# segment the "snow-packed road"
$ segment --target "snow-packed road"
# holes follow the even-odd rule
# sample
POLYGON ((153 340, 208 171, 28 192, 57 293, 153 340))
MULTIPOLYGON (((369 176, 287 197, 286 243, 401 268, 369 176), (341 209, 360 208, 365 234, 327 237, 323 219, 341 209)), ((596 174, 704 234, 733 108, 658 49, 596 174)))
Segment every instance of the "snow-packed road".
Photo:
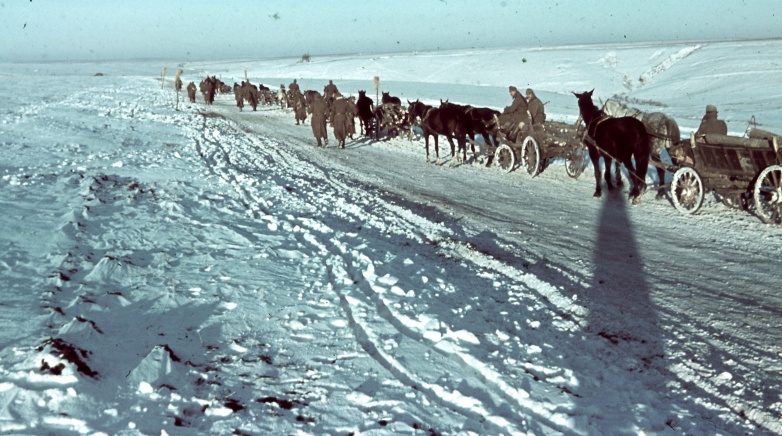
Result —
MULTIPOLYGON (((146 78, 67 78, 72 90, 61 95, 49 87, 38 88, 32 103, 5 88, 13 103, 0 112, 3 157, 0 177, 2 278, 0 317, 9 327, 0 336, 0 433, 92 432, 157 434, 228 433, 475 433, 479 434, 782 433, 782 340, 779 330, 782 230, 712 201, 700 216, 683 216, 648 192, 640 206, 630 207, 621 193, 595 201, 589 171, 579 180, 568 179, 555 163, 536 179, 472 165, 455 166, 425 163, 421 142, 401 139, 384 142, 353 141, 346 150, 314 148, 309 126, 294 126, 292 115, 271 108, 239 113, 231 96, 219 97, 216 106, 188 105, 174 112, 171 91, 146 78)), ((29 89, 35 80, 17 75, 13 88, 29 89)))

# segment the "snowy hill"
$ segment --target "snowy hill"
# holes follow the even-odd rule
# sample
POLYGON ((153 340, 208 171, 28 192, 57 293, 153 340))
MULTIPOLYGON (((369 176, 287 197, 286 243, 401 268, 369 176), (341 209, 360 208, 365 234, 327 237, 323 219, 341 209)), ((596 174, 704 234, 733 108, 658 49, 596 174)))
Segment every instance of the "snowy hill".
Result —
MULTIPOLYGON (((239 113, 230 95, 219 96, 215 105, 185 104, 176 112, 170 80, 160 87, 160 63, 5 64, 0 111, 0 254, 0 319, 6 327, 0 334, 0 434, 347 434, 779 434, 782 430, 782 335, 777 324, 782 306, 782 229, 710 199, 700 215, 684 216, 649 192, 632 208, 620 193, 593 200, 590 169, 578 180, 569 179, 558 162, 534 179, 477 165, 435 165, 425 162, 421 140, 351 141, 346 150, 314 148, 310 126, 295 126, 292 114, 270 107, 239 113)), ((767 130, 782 132, 779 68, 782 41, 626 45, 320 57, 305 65, 294 59, 185 63, 185 82, 218 73, 227 83, 245 76, 275 86, 297 77, 305 88, 321 89, 330 78, 345 92, 371 88, 371 76, 381 75, 383 89, 407 99, 440 99, 500 107, 508 103, 507 84, 536 88, 553 120, 575 121, 575 92, 595 88, 598 96, 622 95, 629 101, 674 115, 685 131, 695 129, 706 103, 718 105, 732 132, 741 134, 753 113, 767 130)))

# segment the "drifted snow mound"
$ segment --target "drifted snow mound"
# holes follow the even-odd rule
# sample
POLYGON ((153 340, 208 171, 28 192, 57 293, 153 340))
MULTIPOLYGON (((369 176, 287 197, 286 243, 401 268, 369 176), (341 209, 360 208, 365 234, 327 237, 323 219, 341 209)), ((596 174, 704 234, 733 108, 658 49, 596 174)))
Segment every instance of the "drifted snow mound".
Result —
POLYGON ((110 255, 105 255, 97 262, 89 273, 83 278, 87 282, 105 282, 111 280, 122 283, 132 282, 137 279, 144 273, 144 269, 148 267, 156 262, 155 255, 144 251, 123 251, 122 253, 110 255))
POLYGON ((667 71, 677 63, 686 58, 696 51, 703 47, 701 45, 690 46, 685 47, 667 57, 663 60, 646 71, 639 76, 637 84, 631 84, 633 90, 634 89, 643 86, 653 81, 656 76, 667 71))
POLYGON ((165 345, 159 345, 154 347, 146 357, 140 361, 138 365, 127 375, 128 386, 132 388, 137 388, 139 393, 144 394, 149 394, 155 391, 162 386, 166 385, 170 387, 174 387, 178 389, 186 384, 186 375, 183 369, 176 364, 178 358, 172 355, 165 345))

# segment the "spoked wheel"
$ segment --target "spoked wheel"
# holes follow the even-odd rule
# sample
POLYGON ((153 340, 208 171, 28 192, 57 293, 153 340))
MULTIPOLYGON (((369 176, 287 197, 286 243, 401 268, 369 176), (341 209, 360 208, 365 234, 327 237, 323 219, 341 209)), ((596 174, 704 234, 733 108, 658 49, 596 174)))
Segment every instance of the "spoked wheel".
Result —
POLYGON ((671 185, 671 195, 675 208, 683 213, 689 214, 693 214, 697 212, 703 204, 704 196, 704 189, 702 180, 698 173, 691 167, 682 167, 674 173, 671 185))
POLYGON ((496 165, 506 172, 510 172, 514 167, 516 159, 513 151, 509 145, 505 144, 501 144, 495 151, 494 161, 496 165))
POLYGON ((537 140, 531 136, 524 137, 521 147, 521 163, 529 175, 533 177, 540 173, 541 169, 540 149, 537 140))
POLYGON ((566 173, 570 177, 576 179, 584 172, 587 164, 587 158, 586 160, 587 153, 586 148, 580 143, 567 158, 565 164, 566 173))
POLYGON ((782 166, 778 165, 773 165, 766 168, 761 172, 756 181, 753 192, 753 196, 755 208, 755 212, 763 222, 771 224, 782 224, 782 166))

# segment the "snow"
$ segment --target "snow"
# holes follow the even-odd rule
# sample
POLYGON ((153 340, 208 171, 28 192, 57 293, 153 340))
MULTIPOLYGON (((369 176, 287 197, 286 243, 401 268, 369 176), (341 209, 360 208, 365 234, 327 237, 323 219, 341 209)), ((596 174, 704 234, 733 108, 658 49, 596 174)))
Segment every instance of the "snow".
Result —
MULTIPOLYGON (((239 113, 231 96, 219 96, 214 106, 184 103, 174 111, 174 91, 154 80, 162 65, 142 61, 114 63, 4 64, 0 116, 0 253, 0 319, 6 327, 0 334, 0 433, 161 434, 415 433, 514 434, 777 434, 782 432, 782 335, 779 330, 782 230, 710 198, 700 215, 685 216, 647 192, 639 206, 627 205, 624 193, 593 200, 590 170, 578 180, 569 179, 558 161, 534 179, 477 165, 426 164, 421 140, 351 141, 346 150, 313 148, 310 126, 294 126, 292 114, 268 107, 239 113)), ((450 52, 316 57, 307 65, 293 59, 218 61, 184 64, 186 82, 217 73, 228 83, 249 75, 274 87, 298 77, 304 88, 320 89, 331 78, 345 92, 371 88, 372 75, 380 75, 382 88, 405 99, 440 100, 502 107, 508 103, 507 85, 532 86, 546 102, 549 118, 573 123, 577 113, 572 91, 592 90, 603 99, 617 94, 638 108, 666 111, 680 122, 684 134, 696 128, 705 104, 717 104, 732 133, 742 135, 752 114, 765 130, 782 132, 779 76, 782 41, 744 41, 463 50, 450 52)))

